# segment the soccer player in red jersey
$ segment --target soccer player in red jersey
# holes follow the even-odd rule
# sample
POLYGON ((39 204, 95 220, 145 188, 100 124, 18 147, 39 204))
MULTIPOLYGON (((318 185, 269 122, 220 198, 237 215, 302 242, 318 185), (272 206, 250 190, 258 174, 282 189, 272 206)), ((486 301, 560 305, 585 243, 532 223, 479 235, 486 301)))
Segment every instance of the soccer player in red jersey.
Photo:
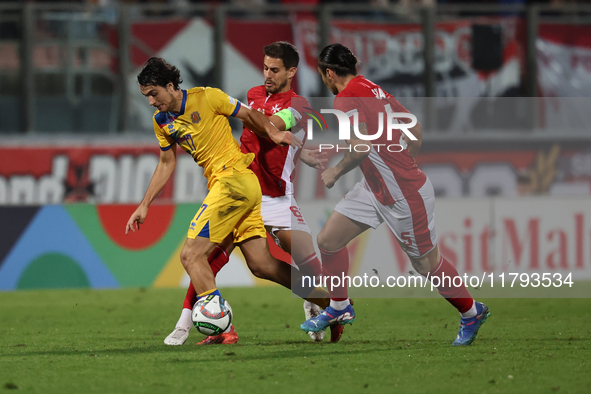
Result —
MULTIPOLYGON (((293 261, 303 275, 312 277, 321 275, 321 265, 314 248, 310 230, 304 219, 294 198, 292 179, 296 162, 300 157, 303 162, 318 169, 323 169, 324 159, 315 152, 295 147, 277 145, 270 139, 260 137, 245 125, 241 138, 241 152, 246 153, 255 153, 255 158, 249 167, 256 175, 260 183, 263 196, 261 210, 266 229, 280 247, 292 256, 293 261), (292 244, 299 246, 292 250, 292 244)), ((300 55, 294 45, 286 42, 276 42, 264 48, 263 72, 266 84, 250 89, 247 95, 248 106, 268 116, 272 122, 282 130, 286 129, 284 113, 302 119, 299 113, 292 105, 292 100, 296 101, 293 106, 300 108, 308 106, 307 101, 295 93, 291 87, 292 80, 296 73, 300 55)), ((182 312, 174 330, 165 340, 166 345, 182 345, 188 337, 191 325, 191 310, 196 300, 193 286, 189 285, 182 312)), ((219 246, 210 257, 210 265, 215 275, 228 262, 233 246, 231 241, 219 246)), ((230 344, 238 341, 238 335, 232 326, 229 332, 220 335, 207 337, 198 344, 230 344)), ((304 301, 304 308, 306 319, 316 316, 321 312, 321 308, 309 301, 304 301)), ((342 332, 342 327, 334 325, 331 337, 331 341, 338 341, 342 332)), ((290 128, 297 137, 305 143, 306 131, 301 128, 290 128)), ((310 337, 318 342, 324 339, 324 331, 310 333, 310 337)))
MULTIPOLYGON (((453 345, 469 345, 475 338, 481 325, 491 313, 486 305, 474 301, 463 284, 456 286, 448 280, 443 280, 443 276, 454 278, 459 276, 456 268, 443 257, 438 250, 434 219, 434 190, 428 178, 418 167, 414 159, 419 151, 422 139, 421 125, 417 123, 408 129, 415 140, 399 129, 394 129, 390 140, 385 132, 375 140, 365 140, 351 133, 351 140, 347 141, 352 148, 337 165, 324 171, 321 176, 326 187, 331 188, 341 176, 359 166, 364 176, 363 180, 355 185, 336 206, 317 237, 318 246, 320 250, 324 275, 342 277, 349 269, 348 243, 369 228, 375 228, 383 222, 387 224, 410 259, 414 268, 429 279, 439 278, 438 292, 459 311, 461 318, 460 329, 453 345), (384 148, 394 144, 398 149, 384 148)), ((318 57, 318 70, 325 84, 335 96, 334 107, 347 115, 354 126, 357 117, 359 133, 367 136, 378 134, 380 115, 391 113, 410 113, 396 99, 378 86, 357 73, 356 66, 358 61, 348 48, 340 44, 333 44, 324 48, 318 57)), ((319 315, 302 323, 301 328, 308 332, 322 330, 333 323, 348 324, 355 320, 355 313, 349 302, 346 285, 337 289, 329 289, 331 296, 330 306, 319 315)), ((404 117, 395 118, 399 125, 404 117)))

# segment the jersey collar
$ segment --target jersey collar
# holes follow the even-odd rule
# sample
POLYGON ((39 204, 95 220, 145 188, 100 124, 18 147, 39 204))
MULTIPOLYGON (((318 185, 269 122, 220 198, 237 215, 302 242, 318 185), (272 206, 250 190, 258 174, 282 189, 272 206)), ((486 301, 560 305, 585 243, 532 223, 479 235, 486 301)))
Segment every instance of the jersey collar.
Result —
POLYGON ((341 94, 343 92, 348 89, 350 89, 351 88, 349 87, 354 85, 352 84, 355 80, 355 83, 361 79, 364 78, 363 75, 358 75, 351 79, 345 88, 337 95, 337 96, 341 94))
POLYGON ((185 110, 186 103, 187 99, 187 92, 186 90, 182 90, 183 96, 181 108, 179 115, 179 116, 184 114, 185 110))
POLYGON ((183 115, 185 111, 186 102, 187 98, 187 91, 185 90, 181 90, 183 94, 183 100, 182 98, 181 108, 179 113, 175 113, 170 111, 168 111, 169 115, 176 119, 179 116, 183 115))

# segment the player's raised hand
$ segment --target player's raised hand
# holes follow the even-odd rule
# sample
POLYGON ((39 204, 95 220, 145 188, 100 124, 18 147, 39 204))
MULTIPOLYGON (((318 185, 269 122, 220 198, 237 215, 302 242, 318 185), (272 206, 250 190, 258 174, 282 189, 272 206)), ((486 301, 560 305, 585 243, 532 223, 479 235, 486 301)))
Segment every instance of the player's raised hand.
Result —
POLYGON ((321 178, 323 182, 328 189, 332 188, 338 179, 338 175, 336 167, 330 167, 321 174, 321 178))
POLYGON ((328 161, 326 152, 321 152, 320 149, 309 150, 307 149, 302 149, 300 156, 300 160, 309 166, 318 170, 322 170, 325 169, 325 165, 328 161))
POLYGON ((140 229, 140 224, 143 224, 148 212, 148 207, 140 205, 134 212, 130 217, 127 223, 125 233, 127 235, 130 231, 134 232, 140 229))

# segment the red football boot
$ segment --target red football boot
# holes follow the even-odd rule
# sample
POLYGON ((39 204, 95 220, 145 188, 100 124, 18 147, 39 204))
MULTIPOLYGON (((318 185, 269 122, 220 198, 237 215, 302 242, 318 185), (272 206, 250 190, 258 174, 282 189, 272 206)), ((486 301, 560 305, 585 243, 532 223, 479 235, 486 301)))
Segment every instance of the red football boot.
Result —
POLYGON ((195 345, 201 345, 224 344, 233 344, 238 342, 239 338, 237 333, 233 325, 232 325, 229 332, 220 334, 215 336, 207 336, 205 339, 195 345))

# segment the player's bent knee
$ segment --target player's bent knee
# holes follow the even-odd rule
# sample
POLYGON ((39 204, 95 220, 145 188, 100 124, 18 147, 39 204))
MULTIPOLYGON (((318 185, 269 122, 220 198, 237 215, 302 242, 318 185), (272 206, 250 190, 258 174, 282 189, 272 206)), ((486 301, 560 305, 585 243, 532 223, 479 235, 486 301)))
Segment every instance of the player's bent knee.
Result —
POLYGON ((435 247, 426 254, 420 257, 408 256, 413 266, 418 273, 425 276, 430 272, 437 268, 440 258, 439 249, 435 247))
POLYGON ((430 271, 430 269, 427 269, 429 268, 422 265, 417 265, 419 266, 415 266, 416 271, 421 275, 426 276, 427 276, 430 271))
POLYGON ((207 255, 205 250, 200 250, 196 248, 185 245, 182 250, 180 254, 180 259, 182 264, 185 268, 196 262, 200 257, 207 259, 207 255))
POLYGON ((411 257, 409 256, 412 265, 415 270, 420 274, 424 276, 425 276, 431 271, 428 259, 424 258, 419 258, 411 257))
POLYGON ((195 255, 192 251, 188 250, 184 247, 182 251, 181 250, 180 259, 182 264, 186 269, 188 265, 189 266, 194 259, 193 256, 195 255))
POLYGON ((271 279, 271 276, 268 270, 261 264, 256 263, 258 262, 247 262, 249 268, 252 274, 256 277, 260 279, 271 279))
POLYGON ((335 240, 333 236, 332 236, 326 232, 321 230, 317 237, 317 244, 320 249, 326 251, 335 251, 340 249, 346 245, 341 245, 335 240))
POLYGON ((257 268, 253 268, 255 269, 251 269, 251 273, 257 278, 262 279, 268 279, 265 271, 257 268))

